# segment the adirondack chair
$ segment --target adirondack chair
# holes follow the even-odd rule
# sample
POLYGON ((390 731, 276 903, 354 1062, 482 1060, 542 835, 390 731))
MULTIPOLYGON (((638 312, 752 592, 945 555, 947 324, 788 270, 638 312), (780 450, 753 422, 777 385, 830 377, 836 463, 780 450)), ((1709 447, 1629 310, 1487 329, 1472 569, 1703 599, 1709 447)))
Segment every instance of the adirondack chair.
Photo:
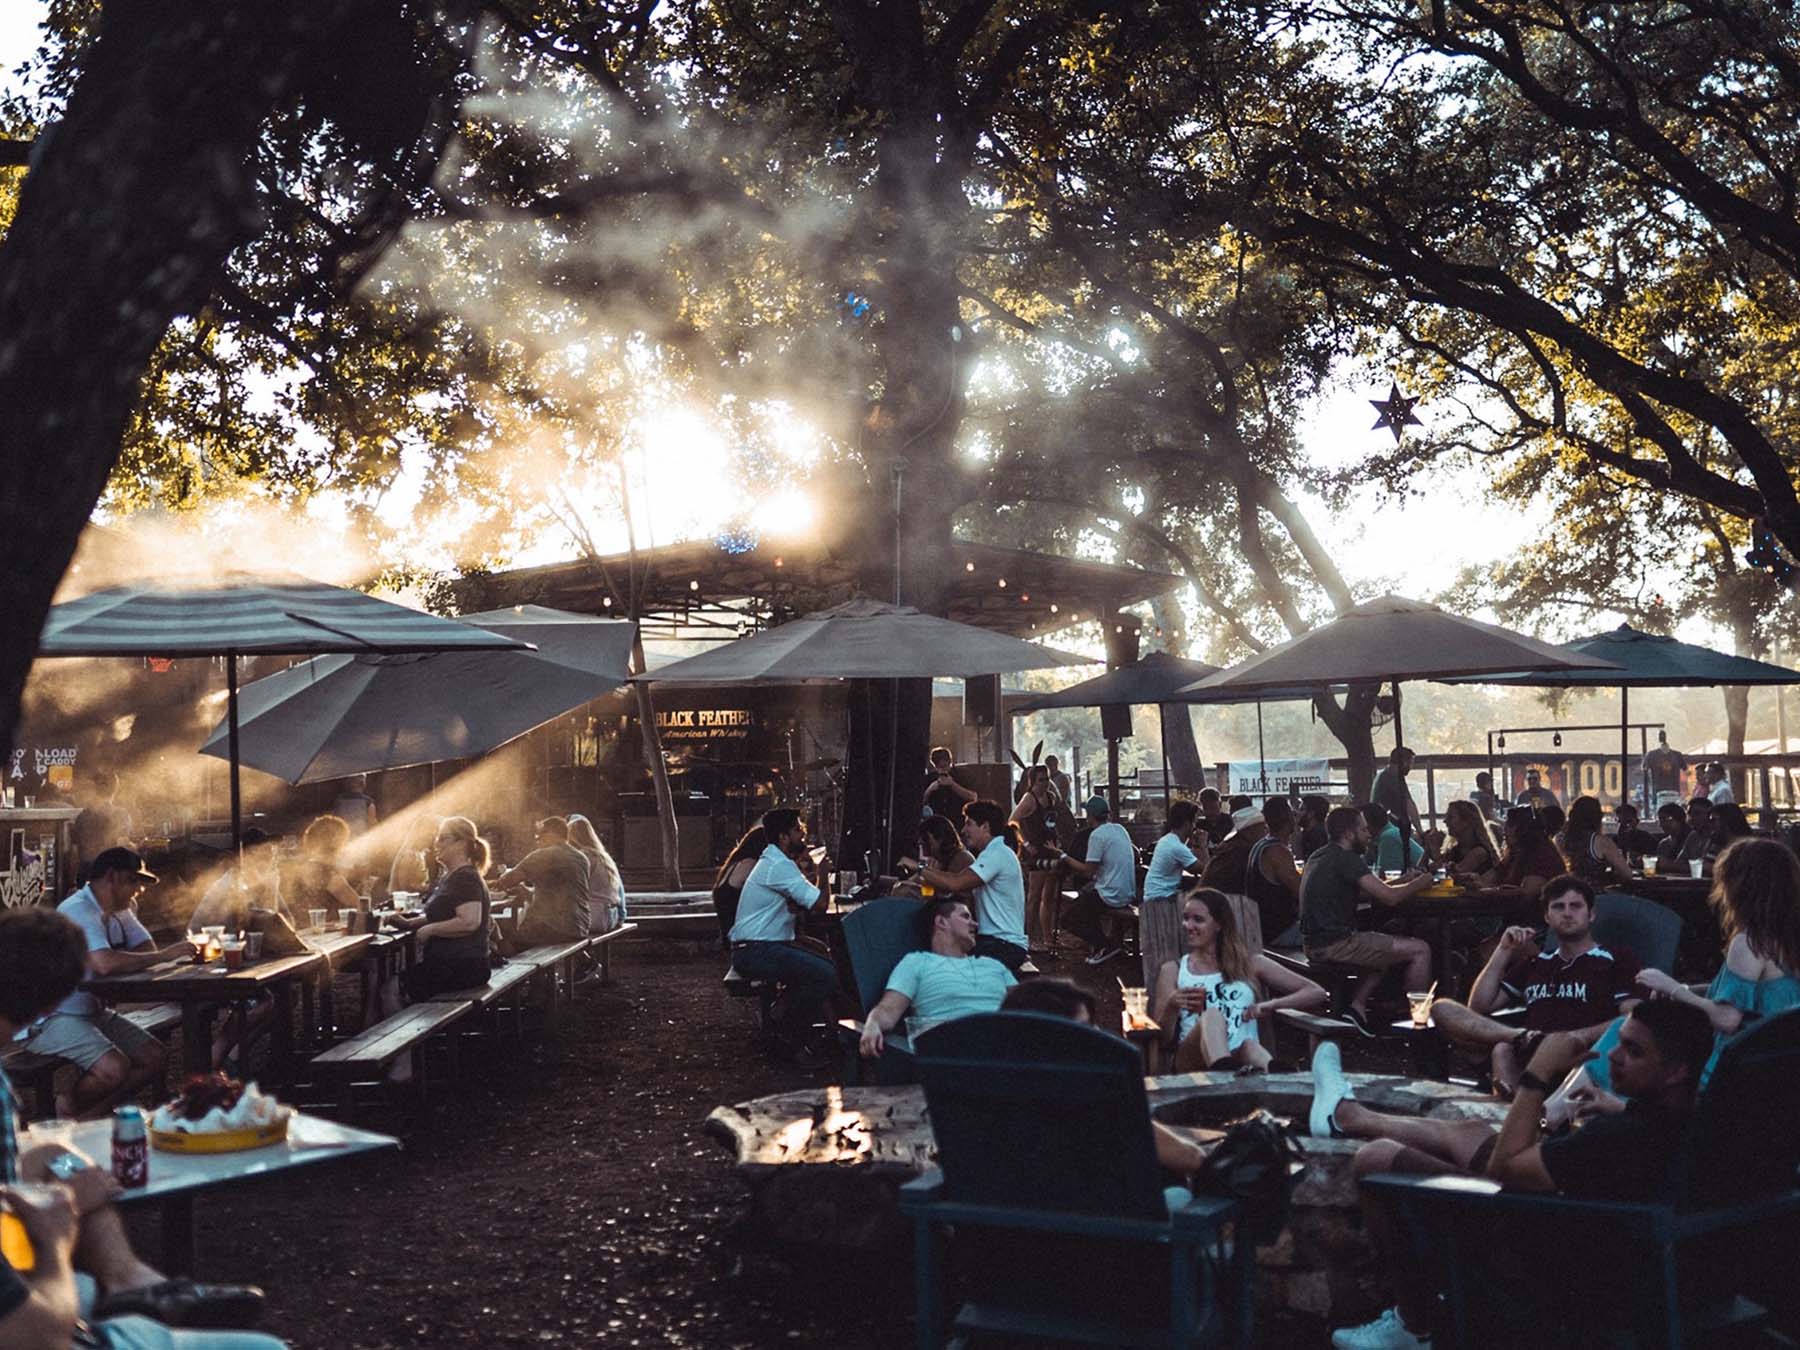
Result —
POLYGON ((1644 966, 1672 974, 1683 925, 1680 916, 1675 911, 1647 899, 1619 892, 1608 892, 1595 898, 1593 936, 1603 946, 1621 945, 1630 948, 1644 966))
POLYGON ((902 957, 918 946, 915 924, 921 907, 918 902, 903 898, 885 897, 867 901, 842 919, 841 932, 847 948, 861 1014, 858 1019, 841 1019, 838 1030, 842 1076, 848 1082, 894 1085, 913 1083, 912 1048, 901 1026, 885 1037, 884 1055, 873 1061, 862 1060, 858 1047, 863 1019, 884 993, 889 975, 902 957))
POLYGON ((1252 1318, 1249 1244, 1227 1244, 1221 1229, 1234 1217, 1234 1202, 1214 1197, 1186 1197, 1172 1209, 1156 1161, 1139 1057, 1129 1043, 1089 1026, 1042 1014, 998 1013, 959 1018, 921 1033, 915 1048, 940 1166, 900 1189, 900 1207, 914 1222, 918 1345, 942 1345, 945 1284, 954 1244, 956 1281, 966 1296, 953 1322, 957 1332, 992 1333, 1028 1340, 1136 1346, 1191 1346, 1206 1338, 1249 1346, 1252 1318))
POLYGON ((1765 1280, 1787 1278, 1800 1231, 1800 1128, 1800 1009, 1754 1024, 1727 1043, 1672 1166, 1663 1196, 1653 1203, 1604 1202, 1503 1191, 1484 1179, 1372 1176, 1363 1184, 1395 1203, 1417 1259, 1448 1292, 1447 1324, 1440 1342, 1460 1347, 1502 1344, 1631 1344, 1673 1348, 1697 1342, 1708 1330, 1761 1312, 1741 1296, 1765 1280))

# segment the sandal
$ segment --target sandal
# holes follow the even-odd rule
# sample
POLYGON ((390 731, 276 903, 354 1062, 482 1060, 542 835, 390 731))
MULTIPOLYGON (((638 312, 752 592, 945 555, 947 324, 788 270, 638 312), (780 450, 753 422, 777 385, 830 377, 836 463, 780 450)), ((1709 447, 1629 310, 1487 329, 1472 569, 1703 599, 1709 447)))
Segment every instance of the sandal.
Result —
POLYGON ((144 1316, 172 1327, 219 1328, 242 1328, 254 1325, 263 1317, 264 1291, 254 1286, 203 1284, 184 1279, 172 1279, 138 1289, 120 1290, 106 1294, 95 1303, 92 1315, 95 1321, 131 1315, 144 1316))

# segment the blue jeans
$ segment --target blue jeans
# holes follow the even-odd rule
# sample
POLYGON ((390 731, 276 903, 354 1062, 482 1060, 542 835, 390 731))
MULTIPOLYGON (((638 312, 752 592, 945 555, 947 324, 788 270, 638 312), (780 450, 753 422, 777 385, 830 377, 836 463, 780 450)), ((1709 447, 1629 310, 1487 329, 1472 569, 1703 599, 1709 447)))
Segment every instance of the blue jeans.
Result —
POLYGON ((782 942, 753 942, 733 945, 731 955, 732 966, 748 979, 776 982, 786 987, 787 994, 786 1009, 775 1029, 778 1040, 792 1046, 802 1039, 818 1019, 825 1000, 838 984, 836 970, 828 960, 793 944, 782 942))

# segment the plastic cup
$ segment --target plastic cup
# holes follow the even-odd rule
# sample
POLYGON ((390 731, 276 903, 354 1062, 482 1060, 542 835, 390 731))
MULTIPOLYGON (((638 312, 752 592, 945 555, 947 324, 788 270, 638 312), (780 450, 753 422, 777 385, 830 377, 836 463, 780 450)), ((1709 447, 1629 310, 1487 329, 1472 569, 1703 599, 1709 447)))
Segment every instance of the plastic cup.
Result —
POLYGON ((239 939, 228 939, 222 945, 222 952, 224 960, 224 966, 227 971, 235 971, 242 968, 245 955, 245 943, 239 939))
POLYGON ((1147 1002, 1148 990, 1128 987, 1122 990, 1124 1009, 1131 1024, 1135 1027, 1147 1021, 1147 1002))
POLYGON ((1434 998, 1430 992, 1421 991, 1407 993, 1412 1024, 1417 1029, 1424 1029, 1429 1023, 1434 998))
POLYGON ((1691 877, 1695 879, 1699 879, 1703 877, 1704 861, 1700 859, 1692 859, 1689 864, 1691 877))
POLYGON ((310 927, 315 931, 324 929, 328 915, 328 910, 323 908, 314 908, 309 910, 310 927))
POLYGON ((1644 861, 1643 870, 1645 877, 1653 877, 1657 875, 1658 864, 1656 859, 1652 857, 1647 857, 1644 861))
POLYGON ((262 953, 263 935, 262 931, 253 931, 245 935, 244 942, 244 961, 253 962, 260 959, 262 953))

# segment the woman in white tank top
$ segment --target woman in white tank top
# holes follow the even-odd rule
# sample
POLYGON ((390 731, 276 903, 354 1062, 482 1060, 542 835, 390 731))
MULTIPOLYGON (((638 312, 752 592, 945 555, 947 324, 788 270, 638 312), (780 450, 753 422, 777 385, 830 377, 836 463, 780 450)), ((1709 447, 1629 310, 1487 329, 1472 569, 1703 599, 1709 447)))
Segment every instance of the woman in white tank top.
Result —
POLYGON ((1252 955, 1245 947, 1228 898, 1210 887, 1194 887, 1183 893, 1181 917, 1185 955, 1162 965, 1152 1003, 1156 1018, 1174 1049, 1174 1071, 1267 1071, 1272 1057, 1259 1039, 1257 1020, 1279 1008, 1323 1009, 1329 1000, 1326 989, 1258 953, 1252 955), (1261 990, 1274 990, 1274 998, 1262 998, 1261 990))

